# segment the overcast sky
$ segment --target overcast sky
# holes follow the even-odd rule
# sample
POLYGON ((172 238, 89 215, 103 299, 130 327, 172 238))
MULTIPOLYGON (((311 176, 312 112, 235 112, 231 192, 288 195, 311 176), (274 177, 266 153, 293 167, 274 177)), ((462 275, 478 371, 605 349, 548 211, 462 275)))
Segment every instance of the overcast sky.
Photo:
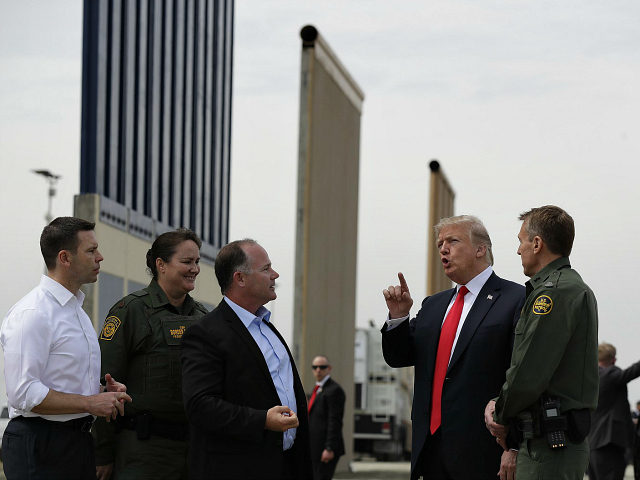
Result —
MULTIPOLYGON (((358 276, 356 322, 362 327, 372 318, 380 325, 386 312, 381 292, 403 270, 417 304, 425 292, 426 243, 432 239, 426 224, 430 158, 438 158, 456 193, 455 213, 475 214, 485 221, 493 240, 497 274, 514 281, 525 282, 517 251, 518 214, 532 207, 552 203, 565 208, 576 220, 576 239, 571 262, 598 296, 601 340, 617 345, 622 368, 640 359, 640 329, 632 291, 640 263, 637 243, 640 239, 638 178, 640 150, 640 4, 635 1, 439 1, 327 0, 323 2, 240 0, 236 1, 231 208, 231 239, 252 236, 266 246, 280 277, 274 319, 287 338, 291 335, 295 229, 300 48, 299 28, 308 23, 315 25, 364 91, 361 140, 358 276)), ((4 249, 0 249, 0 277, 5 281, 0 306, 3 312, 36 284, 42 267, 37 243, 47 203, 45 182, 28 171, 45 167, 63 175, 54 204, 54 216, 72 214, 72 197, 79 189, 79 154, 82 27, 82 1, 0 1, 0 159, 3 173, 0 194, 4 249)), ((630 400, 640 400, 640 380, 630 384, 630 400)))

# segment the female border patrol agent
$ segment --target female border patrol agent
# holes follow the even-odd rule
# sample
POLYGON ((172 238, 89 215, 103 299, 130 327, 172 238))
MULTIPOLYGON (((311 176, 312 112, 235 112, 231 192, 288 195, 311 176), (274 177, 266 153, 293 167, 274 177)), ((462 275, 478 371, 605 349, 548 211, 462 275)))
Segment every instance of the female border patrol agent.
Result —
POLYGON ((102 376, 107 371, 127 384, 132 403, 126 405, 125 416, 115 423, 97 422, 93 432, 96 445, 97 476, 99 480, 113 478, 118 480, 148 478, 187 479, 186 459, 187 455, 188 431, 182 400, 180 354, 180 344, 183 333, 195 319, 207 313, 206 309, 187 294, 195 288, 195 280, 199 272, 199 249, 202 243, 195 233, 187 228, 161 234, 147 253, 147 265, 153 277, 148 287, 128 295, 111 308, 99 337, 102 360, 102 376))

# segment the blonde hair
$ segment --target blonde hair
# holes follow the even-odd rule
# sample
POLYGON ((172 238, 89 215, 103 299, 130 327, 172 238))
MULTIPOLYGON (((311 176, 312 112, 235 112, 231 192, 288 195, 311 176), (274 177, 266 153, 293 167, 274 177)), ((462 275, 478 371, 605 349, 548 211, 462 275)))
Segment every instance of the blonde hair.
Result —
POLYGON ((608 343, 602 343, 598 345, 598 362, 609 362, 613 361, 616 357, 616 348, 612 345, 608 343))
POLYGON ((486 252, 484 257, 488 265, 492 266, 494 262, 492 251, 492 243, 488 231, 480 219, 471 215, 461 215, 459 216, 454 216, 441 219, 434 227, 436 238, 438 237, 443 227, 454 225, 462 225, 466 226, 471 242, 476 246, 486 246, 486 252))

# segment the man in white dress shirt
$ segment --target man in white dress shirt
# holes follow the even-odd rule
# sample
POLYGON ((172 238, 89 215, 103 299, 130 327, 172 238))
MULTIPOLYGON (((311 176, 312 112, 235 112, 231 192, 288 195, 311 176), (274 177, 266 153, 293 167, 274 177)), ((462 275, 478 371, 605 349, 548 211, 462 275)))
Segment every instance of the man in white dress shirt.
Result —
POLYGON ((96 282, 103 256, 99 253, 93 223, 73 217, 59 217, 46 226, 41 235, 40 244, 47 271, 37 286, 10 309, 0 329, 0 342, 4 350, 6 388, 8 397, 10 421, 1 440, 4 468, 7 479, 95 479, 95 467, 92 438, 89 431, 95 415, 111 419, 123 413, 123 402, 132 400, 126 393, 126 387, 106 375, 104 388, 100 384, 100 352, 96 333, 89 318, 82 308, 84 293, 79 290, 82 284, 96 282))

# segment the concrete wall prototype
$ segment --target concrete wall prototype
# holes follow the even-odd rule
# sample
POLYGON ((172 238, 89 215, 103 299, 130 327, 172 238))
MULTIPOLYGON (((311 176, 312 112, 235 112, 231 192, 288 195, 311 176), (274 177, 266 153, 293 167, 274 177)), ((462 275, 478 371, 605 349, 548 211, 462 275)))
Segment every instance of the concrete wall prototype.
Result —
MULTIPOLYGON (((101 267, 101 272, 96 283, 83 286, 83 290, 86 294, 84 308, 94 324, 96 331, 100 331, 109 308, 122 297, 147 285, 152 277, 146 272, 146 253, 155 238, 160 234, 173 229, 157 222, 153 222, 141 215, 137 218, 136 213, 97 194, 86 194, 75 196, 74 215, 97 224, 95 229, 100 251, 104 257, 101 267), (141 220, 148 223, 142 224, 135 220, 141 220)), ((189 295, 203 303, 210 309, 222 299, 211 261, 204 258, 201 250, 201 270, 196 280, 196 289, 189 295)), ((215 254, 210 251, 208 257, 215 254)))
POLYGON ((313 26, 306 26, 301 30, 302 44, 298 184, 294 317, 294 353, 306 391, 313 389, 314 381, 310 366, 313 357, 319 354, 328 355, 333 366, 332 377, 343 386, 347 396, 343 430, 347 452, 337 468, 344 471, 352 457, 353 437, 355 312, 357 245, 357 225, 361 110, 364 94, 323 38, 313 26))
POLYGON ((427 237, 427 295, 431 295, 440 291, 451 288, 452 282, 444 273, 436 243, 437 241, 433 227, 443 218, 449 217, 454 215, 454 207, 455 193, 441 168, 438 160, 432 160, 429 165, 431 171, 430 178, 430 188, 429 215, 427 237))

